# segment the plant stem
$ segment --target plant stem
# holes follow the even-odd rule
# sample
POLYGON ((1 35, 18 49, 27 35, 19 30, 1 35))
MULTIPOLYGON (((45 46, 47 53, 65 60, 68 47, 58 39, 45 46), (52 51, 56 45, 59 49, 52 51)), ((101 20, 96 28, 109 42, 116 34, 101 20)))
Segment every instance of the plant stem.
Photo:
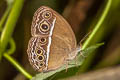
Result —
POLYGON ((22 8, 24 1, 25 0, 15 0, 14 4, 13 5, 12 9, 8 17, 8 19, 2 32, 0 42, 0 50, 1 48, 0 53, 0 59, 2 56, 3 51, 4 52, 7 45, 9 41, 9 39, 10 39, 13 32, 15 26, 18 18, 20 14, 20 12, 22 8))
POLYGON ((113 0, 108 0, 108 1, 104 10, 101 17, 100 18, 98 22, 90 35, 85 42, 82 47, 82 50, 88 47, 91 41, 96 34, 96 33, 99 29, 101 25, 105 19, 110 8, 112 1, 113 0))
POLYGON ((11 6, 9 6, 6 10, 3 16, 0 21, 0 31, 2 31, 2 27, 6 19, 11 8, 11 6))
POLYGON ((12 64, 24 75, 29 79, 33 78, 32 77, 28 72, 27 73, 23 67, 21 67, 21 66, 14 58, 10 56, 15 50, 16 47, 15 46, 14 40, 11 38, 11 36, 17 21, 20 14, 20 12, 22 8, 24 1, 25 0, 15 0, 14 4, 13 5, 11 12, 10 10, 12 5, 10 4, 12 3, 8 3, 8 7, 5 13, 0 22, 0 30, 2 30, 2 27, 5 22, 5 21, 7 17, 8 16, 8 20, 7 20, 4 28, 2 32, 2 34, 0 40, 0 59, 2 56, 2 52, 3 54, 3 56, 12 64), (5 50, 8 43, 9 41, 11 46, 11 48, 6 52, 8 53, 3 53, 5 50), (9 17, 8 15, 9 11, 10 11, 9 17))
POLYGON ((11 55, 15 52, 16 48, 15 42, 14 41, 12 37, 9 42, 10 46, 10 49, 6 52, 10 55, 11 55))
MULTIPOLYGON (((84 49, 90 45, 91 45, 92 41, 97 34, 96 33, 101 29, 99 28, 103 26, 101 26, 107 15, 108 11, 109 11, 111 6, 112 0, 108 0, 106 3, 106 5, 100 18, 97 23, 92 32, 83 45, 82 49, 84 50, 84 49)), ((86 71, 87 71, 88 67, 90 66, 91 62, 92 61, 95 54, 91 54, 93 55, 89 55, 82 66, 80 67, 79 72, 82 73, 86 71)))
POLYGON ((5 53, 3 55, 11 64, 15 66, 16 70, 17 69, 25 76, 29 79, 33 78, 32 77, 19 63, 12 57, 9 55, 13 54, 16 48, 14 40, 11 38, 9 42, 10 44, 10 49, 5 53))
POLYGON ((30 79, 33 77, 28 73, 27 72, 16 60, 6 53, 4 53, 3 56, 12 64, 25 76, 29 79, 30 79))

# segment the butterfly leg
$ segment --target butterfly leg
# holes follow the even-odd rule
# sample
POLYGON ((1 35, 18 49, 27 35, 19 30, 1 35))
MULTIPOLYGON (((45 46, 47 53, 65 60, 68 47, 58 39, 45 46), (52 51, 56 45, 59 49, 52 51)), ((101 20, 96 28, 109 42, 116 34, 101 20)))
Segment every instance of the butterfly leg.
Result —
POLYGON ((84 55, 83 55, 82 51, 81 53, 80 51, 80 55, 84 58, 88 57, 84 55))
POLYGON ((66 68, 65 72, 67 72, 68 68, 68 60, 65 59, 65 70, 66 68))
POLYGON ((78 67, 77 58, 77 56, 75 56, 75 63, 76 67, 78 67))
MULTIPOLYGON (((78 46, 82 49, 82 43, 89 35, 91 32, 91 31, 85 35, 80 41, 78 45, 78 46)), ((80 50, 80 55, 83 57, 88 57, 84 55, 83 55, 82 51, 83 50, 80 50)))
POLYGON ((68 70, 68 63, 66 63, 66 68, 65 72, 69 71, 68 70))

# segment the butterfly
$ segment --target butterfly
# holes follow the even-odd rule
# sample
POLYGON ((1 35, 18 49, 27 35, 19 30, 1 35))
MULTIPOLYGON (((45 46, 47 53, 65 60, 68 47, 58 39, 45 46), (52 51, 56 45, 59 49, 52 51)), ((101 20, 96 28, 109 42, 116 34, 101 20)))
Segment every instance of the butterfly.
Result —
POLYGON ((74 32, 72 31, 71 27, 65 19, 58 13, 52 9, 46 6, 41 6, 34 14, 31 27, 31 33, 32 37, 30 39, 28 43, 28 47, 27 51, 28 57, 30 63, 34 69, 40 72, 45 72, 58 69, 59 68, 63 65, 66 64, 67 61, 72 60, 74 59, 77 54, 77 53, 80 49, 80 46, 78 49, 74 32))

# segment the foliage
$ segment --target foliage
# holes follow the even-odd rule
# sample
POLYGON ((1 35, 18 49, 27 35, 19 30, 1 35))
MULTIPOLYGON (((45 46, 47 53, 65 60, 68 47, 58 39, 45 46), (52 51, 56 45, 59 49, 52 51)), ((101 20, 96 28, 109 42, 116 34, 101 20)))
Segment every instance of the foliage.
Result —
MULTIPOLYGON (((33 80, 41 80, 46 79, 55 74, 60 73, 61 73, 61 72, 66 70, 66 65, 63 65, 60 69, 46 73, 40 73, 34 76, 33 76, 22 67, 11 55, 15 52, 16 48, 16 45, 13 38, 12 37, 13 32, 15 27, 21 11, 24 3, 24 0, 6 0, 8 8, 7 6, 7 8, 5 12, 0 21, 0 29, 1 33, 0 40, 0 60, 2 60, 2 57, 6 58, 13 66, 27 78, 33 80), (10 45, 10 49, 7 49, 8 44, 10 45)), ((102 27, 102 25, 105 21, 107 19, 105 19, 108 14, 110 9, 112 9, 118 5, 117 1, 116 0, 116 5, 112 5, 113 0, 107 0, 106 3, 105 5, 104 3, 104 9, 101 10, 103 11, 102 15, 100 14, 98 15, 101 15, 97 21, 97 23, 94 22, 96 21, 92 22, 95 23, 93 30, 89 36, 85 41, 83 45, 82 44, 82 49, 78 55, 77 54, 77 59, 75 60, 70 61, 67 67, 69 69, 76 67, 76 63, 77 61, 77 66, 81 67, 79 69, 79 73, 85 72, 88 69, 90 61, 93 59, 91 58, 95 56, 90 54, 91 53, 95 52, 97 48, 103 45, 105 43, 96 43, 97 41, 97 39, 95 40, 96 35, 100 30, 102 34, 102 29, 105 30, 102 27), (85 59, 81 54, 89 57, 86 57, 87 60, 85 62, 85 59), (94 41, 94 46, 93 44, 94 41), (91 55, 88 55, 89 54, 91 55)), ((102 65, 103 64, 105 65, 104 59, 96 68, 102 65)))

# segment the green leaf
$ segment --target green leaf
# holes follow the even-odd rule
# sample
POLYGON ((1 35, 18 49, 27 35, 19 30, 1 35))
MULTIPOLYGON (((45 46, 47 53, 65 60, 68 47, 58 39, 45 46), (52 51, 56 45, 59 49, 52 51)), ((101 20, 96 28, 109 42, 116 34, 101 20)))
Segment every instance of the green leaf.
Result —
MULTIPOLYGON (((83 65, 82 64, 85 58, 86 57, 83 57, 86 56, 87 57, 90 53, 96 49, 104 44, 105 43, 99 43, 94 45, 93 45, 81 51, 80 54, 78 54, 76 59, 73 60, 69 62, 69 63, 67 67, 68 68, 76 67, 76 63, 77 61, 77 66, 83 65), (85 56, 82 56, 80 55, 83 54, 85 56), (71 64, 72 64, 72 65, 71 66, 71 64)), ((43 80, 55 74, 56 73, 57 73, 66 69, 66 66, 67 65, 63 65, 62 67, 54 71, 52 71, 44 73, 40 73, 33 77, 31 80, 43 80)))

